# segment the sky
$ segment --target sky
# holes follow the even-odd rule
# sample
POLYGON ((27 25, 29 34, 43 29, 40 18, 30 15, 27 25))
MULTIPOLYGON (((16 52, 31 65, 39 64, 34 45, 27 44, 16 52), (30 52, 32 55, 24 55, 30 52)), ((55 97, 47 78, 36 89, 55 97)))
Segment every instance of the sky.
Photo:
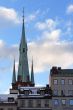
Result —
POLYGON ((29 69, 31 72, 31 66, 32 58, 33 56, 34 70, 35 82, 36 86, 46 86, 46 84, 49 84, 49 79, 50 69, 54 66, 60 67, 65 69, 73 69, 73 0, 0 0, 0 94, 7 93, 9 92, 9 88, 11 88, 12 78, 13 69, 14 57, 16 62, 15 64, 16 66, 16 75, 18 72, 19 52, 19 46, 21 37, 22 23, 22 11, 24 6, 25 24, 25 31, 28 47, 28 53, 29 69))

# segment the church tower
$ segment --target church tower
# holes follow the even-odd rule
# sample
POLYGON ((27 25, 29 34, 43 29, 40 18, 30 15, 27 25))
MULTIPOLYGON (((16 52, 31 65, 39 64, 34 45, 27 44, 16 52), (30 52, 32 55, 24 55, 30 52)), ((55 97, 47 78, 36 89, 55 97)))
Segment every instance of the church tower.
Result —
POLYGON ((18 77, 18 82, 29 82, 30 81, 29 72, 28 63, 27 50, 28 50, 27 47, 27 42, 25 37, 25 33, 24 20, 24 10, 23 12, 23 19, 22 30, 21 43, 20 41, 19 54, 20 54, 19 59, 18 73, 17 79, 18 77))
POLYGON ((25 35, 25 29, 24 22, 25 24, 24 19, 24 9, 23 11, 23 15, 22 30, 21 39, 19 49, 19 63, 18 68, 17 79, 16 81, 16 77, 15 73, 16 75, 15 70, 15 60, 14 63, 13 77, 12 80, 12 86, 11 93, 14 93, 15 90, 18 90, 19 86, 24 87, 31 86, 32 88, 35 84, 34 85, 34 80, 33 65, 33 60, 32 63, 31 73, 31 77, 30 79, 29 72, 28 60, 27 51, 28 51, 26 38, 25 35))

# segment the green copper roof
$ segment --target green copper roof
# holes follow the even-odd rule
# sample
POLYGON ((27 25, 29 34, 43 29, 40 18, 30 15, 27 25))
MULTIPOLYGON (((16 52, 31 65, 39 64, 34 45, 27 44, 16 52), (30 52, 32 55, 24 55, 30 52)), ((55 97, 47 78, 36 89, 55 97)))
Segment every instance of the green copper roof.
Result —
POLYGON ((19 59, 19 63, 18 72, 18 76, 20 76, 22 81, 23 82, 27 82, 28 81, 29 73, 28 63, 27 50, 27 44, 25 36, 25 32, 24 23, 24 12, 23 15, 23 20, 22 29, 22 33, 20 45, 19 51, 20 49, 19 53, 20 51, 19 55, 20 53, 19 59))
POLYGON ((15 61, 14 59, 14 63, 13 72, 12 83, 13 84, 17 83, 16 82, 16 77, 15 66, 15 61))
POLYGON ((23 47, 27 49, 27 44, 25 36, 25 32, 24 21, 24 13, 23 15, 23 20, 22 29, 22 33, 20 45, 20 51, 23 47))
POLYGON ((33 65, 33 61, 32 59, 32 63, 31 72, 31 81, 33 85, 34 83, 34 76, 33 65))

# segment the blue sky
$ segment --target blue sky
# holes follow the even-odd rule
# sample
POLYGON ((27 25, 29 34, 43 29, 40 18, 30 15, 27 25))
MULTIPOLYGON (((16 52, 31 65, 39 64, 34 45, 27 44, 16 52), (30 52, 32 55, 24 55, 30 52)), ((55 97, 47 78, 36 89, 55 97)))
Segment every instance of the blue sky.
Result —
POLYGON ((12 77, 13 67, 13 61, 15 56, 16 64, 16 74, 17 72, 18 66, 18 62, 19 52, 18 54, 20 39, 21 39, 22 19, 22 10, 24 6, 25 14, 25 26, 26 36, 28 44, 28 51, 29 69, 31 68, 32 55, 33 57, 34 63, 34 67, 35 81, 36 85, 45 85, 49 83, 49 76, 50 70, 52 67, 53 66, 60 66, 63 68, 73 68, 73 23, 73 0, 0 0, 0 93, 7 93, 8 91, 11 86, 12 77))

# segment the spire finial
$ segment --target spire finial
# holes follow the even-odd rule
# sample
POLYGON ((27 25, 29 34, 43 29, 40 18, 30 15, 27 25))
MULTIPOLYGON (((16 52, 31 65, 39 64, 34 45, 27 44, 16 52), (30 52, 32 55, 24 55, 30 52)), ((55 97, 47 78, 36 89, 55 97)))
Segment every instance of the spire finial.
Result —
POLYGON ((23 16, 22 15, 23 20, 23 25, 24 23, 24 6, 23 8, 22 14, 23 16))
POLYGON ((23 15, 22 18, 23 16, 23 23, 24 21, 24 6, 23 8, 23 13, 22 11, 23 15))

